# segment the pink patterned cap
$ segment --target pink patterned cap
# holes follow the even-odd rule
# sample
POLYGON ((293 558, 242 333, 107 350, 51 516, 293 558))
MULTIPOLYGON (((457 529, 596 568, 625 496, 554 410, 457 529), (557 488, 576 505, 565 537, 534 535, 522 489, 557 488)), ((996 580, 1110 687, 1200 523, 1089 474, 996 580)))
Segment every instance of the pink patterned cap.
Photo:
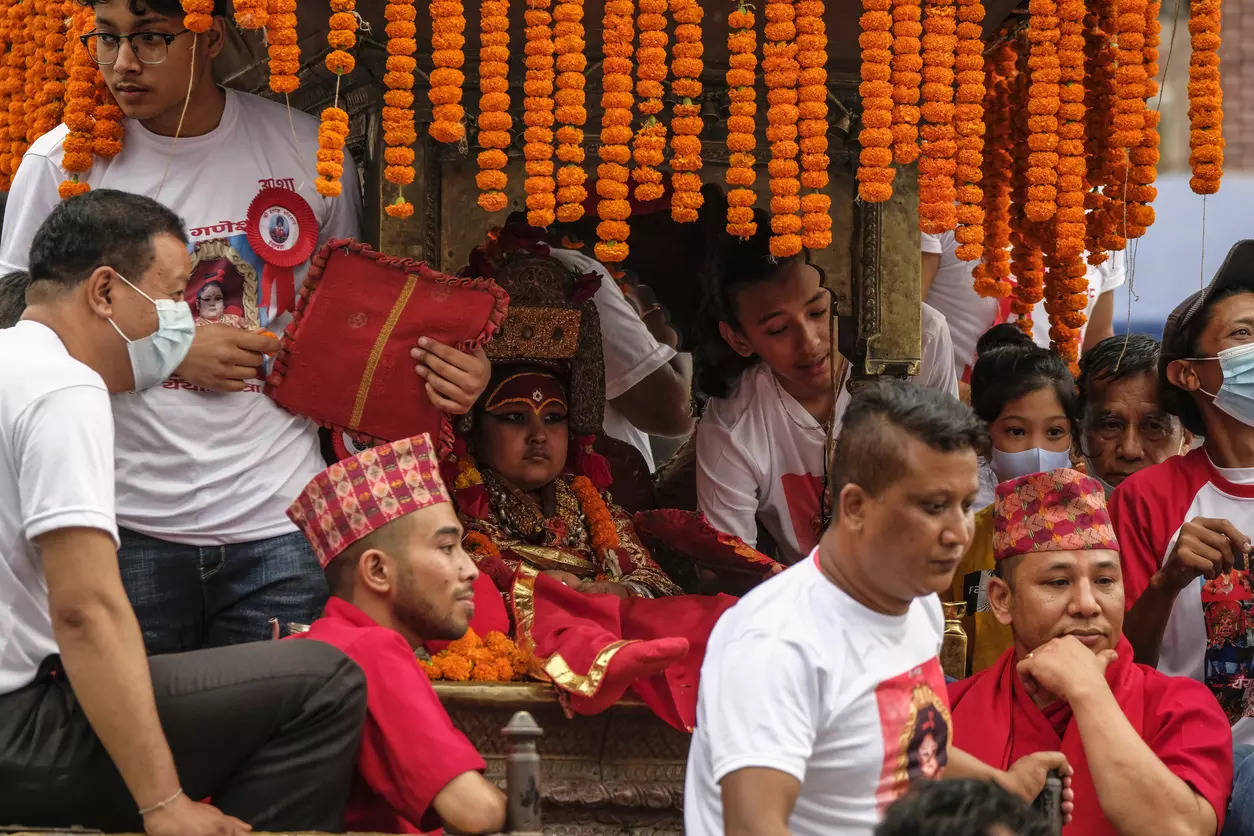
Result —
POLYGON ((1106 504, 1102 485, 1096 480, 1071 469, 1060 469, 1049 472, 1033 473, 997 485, 994 512, 993 548, 995 561, 1019 555, 1038 552, 1110 549, 1119 550, 1106 504))
POLYGON ((313 479, 287 510, 288 517, 300 527, 310 542, 323 568, 348 547, 387 523, 428 506, 451 501, 438 469, 438 460, 429 435, 425 434, 377 446, 332 465, 313 479))

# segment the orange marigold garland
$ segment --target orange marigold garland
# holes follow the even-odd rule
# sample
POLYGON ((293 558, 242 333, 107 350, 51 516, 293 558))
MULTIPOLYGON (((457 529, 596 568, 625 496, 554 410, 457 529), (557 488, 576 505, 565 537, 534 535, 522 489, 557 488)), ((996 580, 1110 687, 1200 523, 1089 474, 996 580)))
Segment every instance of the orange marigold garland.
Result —
POLYGON ((464 35, 465 27, 464 8, 460 0, 431 0, 429 8, 432 30, 432 59, 434 67, 430 77, 428 96, 433 108, 433 120, 429 128, 430 135, 438 141, 448 143, 461 141, 465 136, 464 111, 461 101, 464 75, 461 69, 464 63, 464 35))
POLYGON ((50 2, 48 6, 48 13, 52 19, 50 28, 45 37, 44 50, 46 55, 45 76, 37 99, 38 109, 34 131, 36 136, 46 133, 56 127, 61 120, 61 115, 64 105, 69 44, 67 30, 67 21, 73 14, 73 8, 63 2, 50 2))
POLYGON ((7 135, 0 135, 0 144, 7 152, 6 172, 15 174, 27 145, 27 103, 34 104, 33 98, 29 96, 26 68, 33 62, 35 46, 32 40, 32 32, 35 15, 32 2, 27 0, 11 4, 8 12, 11 41, 6 58, 14 66, 8 88, 13 91, 7 102, 8 118, 7 135))
MULTIPOLYGON (((50 53, 45 42, 54 25, 48 7, 53 4, 53 0, 25 0, 26 4, 32 7, 33 12, 29 18, 26 35, 30 43, 29 52, 26 64, 26 75, 24 89, 24 146, 27 146, 37 138, 41 132, 37 131, 38 115, 41 104, 40 98, 47 73, 47 64, 50 53)), ((59 9, 61 0, 55 0, 55 6, 59 9)))
POLYGON ((586 476, 580 476, 572 480, 571 487, 579 500, 588 530, 591 545, 600 552, 611 551, 622 544, 611 513, 600 492, 586 476))
POLYGON ((194 33, 205 33, 211 26, 214 7, 214 0, 181 0, 181 5, 184 12, 184 26, 194 33))
POLYGON ((524 16, 526 27, 526 72, 524 84, 524 121, 527 127, 524 132, 525 184, 528 224, 542 228, 550 226, 554 222, 556 204, 553 154, 554 94, 554 57, 549 0, 529 0, 524 16))
POLYGON ((94 150, 94 104, 96 68, 86 50, 77 39, 91 24, 92 16, 90 11, 84 10, 75 15, 75 25, 71 30, 72 39, 67 60, 68 81, 66 87, 66 100, 63 119, 69 131, 63 143, 62 166, 70 176, 59 185, 59 194, 63 199, 90 190, 83 178, 92 167, 94 150))
POLYGON ((1031 80, 1027 100, 1029 134, 1028 145, 1027 195, 1024 210, 1029 220, 1039 223, 1051 220, 1057 209, 1058 157, 1058 113, 1060 101, 1058 46, 1060 35, 1056 0, 1030 0, 1030 14, 1028 36, 1030 47, 1028 59, 1031 80))
POLYGON ((801 237, 803 246, 813 249, 821 249, 830 245, 832 239, 831 200, 826 191, 830 161, 827 152, 827 41, 823 0, 798 0, 795 6, 798 50, 797 59, 800 69, 798 80, 798 98, 801 168, 800 185, 808 192, 801 197, 802 227, 801 237))
POLYGON ((702 34, 703 10, 698 0, 671 0, 671 10, 675 23, 671 70, 673 80, 670 88, 677 100, 673 107, 671 147, 672 187, 671 211, 673 220, 682 223, 696 221, 703 202, 701 186, 702 149, 700 135, 704 125, 698 102, 703 90, 700 77, 704 68, 702 34))
POLYGON ((1125 165, 1119 158, 1119 149, 1112 145, 1114 101, 1116 97, 1114 86, 1114 48, 1107 34, 1114 26, 1114 0, 1100 0, 1086 17, 1085 44, 1085 146, 1087 191, 1085 195, 1086 221, 1085 243, 1089 263, 1096 265, 1106 260, 1108 243, 1107 239, 1114 231, 1111 215, 1111 196, 1105 189, 1113 192, 1115 183, 1123 184, 1124 176, 1112 174, 1116 168, 1125 165))
MULTIPOLYGON (((443 650, 431 656, 429 660, 417 659, 417 663, 430 680, 499 682, 522 679, 531 668, 531 659, 519 649, 513 640, 498 631, 491 631, 481 639, 472 627, 464 636, 452 642, 443 650)), ((467 548, 470 549, 469 540, 476 532, 467 533, 467 548)))
MULTIPOLYGON (((269 84, 271 90, 277 93, 288 94, 298 89, 301 54, 298 42, 296 11, 296 0, 269 0, 266 27, 266 37, 268 44, 269 70, 270 75, 269 84)), ((345 2, 351 4, 351 0, 334 0, 331 7, 333 11, 341 11, 345 2)))
POLYGON ((583 142, 587 113, 585 105, 585 31, 583 22, 584 10, 583 0, 558 0, 554 10, 554 28, 557 72, 554 115, 559 126, 556 132, 556 154, 561 165, 557 172, 556 218, 563 222, 576 222, 583 216, 586 197, 583 142))
POLYGON ((632 0, 606 0, 603 15, 603 64, 602 127, 598 154, 601 161, 597 172, 598 216, 596 258, 603 263, 622 262, 629 253, 628 239, 630 230, 627 220, 630 216, 628 164, 631 158, 629 143, 632 138, 632 108, 634 103, 631 58, 634 33, 632 0))
POLYGON ((1192 50, 1189 69, 1188 97, 1189 95, 1191 189, 1197 194, 1212 194, 1218 191, 1222 174, 1225 142, 1222 133, 1223 112, 1219 68, 1220 29, 1221 25, 1220 0, 1191 0, 1189 27, 1192 50))
POLYGON ((122 149, 124 130, 122 122, 124 114, 105 84, 102 77, 97 78, 96 104, 93 110, 94 125, 93 132, 93 152, 95 156, 109 158, 116 156, 122 149))
POLYGON ((639 37, 636 53, 636 80, 637 110, 643 118, 633 140, 633 157, 635 165, 630 175, 636 183, 634 195, 638 201, 658 200, 664 193, 660 168, 664 158, 667 128, 657 117, 662 110, 663 82, 667 77, 666 48, 667 44, 666 23, 667 0, 640 0, 637 22, 639 37))
MULTIPOLYGON (((1016 56, 1010 40, 1004 37, 994 48, 986 67, 985 102, 984 112, 985 130, 982 187, 984 230, 981 261, 973 270, 975 291, 982 296, 1004 298, 1011 294, 1009 251, 1011 174, 1013 170, 1010 118, 1011 101, 1010 92, 1014 77, 1016 56)), ((960 200, 975 198, 975 194, 966 187, 960 187, 957 194, 960 200)))
MULTIPOLYGON (((859 197, 866 202, 883 202, 891 197, 895 171, 892 167, 894 135, 894 87, 891 82, 893 54, 890 50, 894 42, 892 30, 891 0, 862 0, 863 13, 860 18, 861 74, 862 128, 859 135, 860 151, 857 178, 859 185, 859 197)), ((907 111, 901 111, 902 119, 909 115, 907 111)), ((896 134, 904 138, 906 132, 896 134)), ((903 91, 902 98, 909 98, 903 91)))
POLYGON ((268 9, 266 0, 234 0, 233 9, 235 22, 240 28, 249 30, 262 28, 267 25, 268 17, 268 9))
POLYGON ((484 149, 477 156, 479 171, 476 182, 480 190, 478 204, 488 212, 500 211, 509 204, 504 190, 508 181, 505 170, 508 160, 506 152, 511 140, 512 117, 509 112, 510 102, 508 74, 509 70, 509 0, 482 0, 480 9, 481 39, 479 74, 480 81, 479 143, 484 149))
MULTIPOLYGON (((1030 161, 1020 152, 1012 155, 1014 160, 1011 184, 1011 241, 1010 262, 1011 272, 1015 279, 1011 309, 1017 316, 1016 325, 1029 336, 1033 333, 1033 311, 1044 295, 1043 259, 1041 249, 1034 240, 1031 227, 1023 208, 1028 199, 1030 161)), ((1011 148, 1020 149, 1026 146, 1030 133, 1029 122, 1032 118, 1024 104, 1028 101, 1031 78, 1029 70, 1029 46, 1025 32, 1018 38, 1015 81, 1011 96, 1011 148)))
POLYGON ((756 41, 755 16, 743 0, 738 0, 738 6, 728 17, 729 32, 728 37, 729 67, 726 78, 730 102, 726 144, 729 152, 729 162, 725 177, 728 187, 727 233, 743 238, 751 238, 756 232, 753 209, 756 197, 752 187, 756 180, 755 160, 756 136, 756 41))
POLYGON ((356 45, 356 31, 358 18, 355 12, 355 0, 335 0, 334 11, 330 17, 328 24, 327 40, 331 50, 325 59, 326 68, 339 77, 352 72, 355 67, 355 58, 347 51, 356 45))
POLYGON ((921 140, 919 166, 919 224, 924 233, 936 234, 953 229, 956 224, 956 192, 954 181, 957 148, 954 124, 954 66, 957 47, 956 28, 956 10, 953 0, 928 0, 924 3, 922 50, 923 66, 922 73, 921 140))
MULTIPOLYGON (((413 72, 417 63, 413 57, 416 50, 416 41, 412 35, 416 11, 412 0, 388 0, 384 10, 389 38, 386 45, 388 54, 384 79, 386 87, 382 120, 384 137, 385 179, 401 188, 414 180, 414 152, 412 147, 418 137, 414 128, 413 95, 413 72), (393 29, 393 24, 408 24, 399 26, 393 29)), ((404 218, 412 216, 414 208, 398 189, 398 197, 384 208, 389 217, 404 218)))
POLYGON ((958 40, 955 61, 957 87, 955 108, 956 156, 955 181, 957 202, 955 238, 957 243, 956 255, 959 259, 971 261, 979 259, 983 253, 984 221, 984 196, 981 184, 984 149, 985 116, 984 109, 985 81, 982 32, 985 8, 978 0, 958 0, 956 36, 958 40))
MULTIPOLYGON (((892 0, 891 7, 893 36, 890 79, 892 86, 893 109, 892 113, 893 157, 898 164, 913 163, 919 155, 918 124, 921 116, 919 105, 923 61, 921 53, 922 11, 920 0, 892 0)), ((882 3, 876 3, 876 10, 882 11, 882 3)), ((877 60, 882 62, 882 57, 876 52, 877 60)), ((867 61, 866 50, 862 60, 867 61)), ((864 10, 870 8, 864 3, 864 10)), ((863 81, 867 80, 864 72, 863 81)))
POLYGON ((802 245, 801 236, 799 165, 797 87, 799 77, 794 6, 787 0, 771 0, 766 4, 762 68, 765 72, 768 104, 766 134, 771 146, 771 158, 768 166, 771 194, 771 225, 770 252, 777 258, 786 258, 800 252, 802 245))
POLYGON ((330 197, 338 197, 342 189, 341 179, 343 172, 344 153, 343 148, 349 132, 349 122, 347 112, 335 105, 323 109, 318 133, 319 147, 317 154, 317 172, 319 176, 315 181, 315 188, 320 194, 330 197))
MULTIPOLYGON (((1129 150, 1127 209, 1127 238, 1142 237, 1154 221, 1155 215, 1151 204, 1157 195, 1155 183, 1160 155, 1159 151, 1160 137, 1157 129, 1160 116, 1158 110, 1147 108, 1144 117, 1144 127, 1140 143, 1129 150)), ((1144 62, 1146 75, 1145 94, 1147 100, 1158 94, 1158 63, 1161 26, 1158 18, 1161 8, 1160 0, 1150 0, 1146 5, 1146 20, 1144 62)))

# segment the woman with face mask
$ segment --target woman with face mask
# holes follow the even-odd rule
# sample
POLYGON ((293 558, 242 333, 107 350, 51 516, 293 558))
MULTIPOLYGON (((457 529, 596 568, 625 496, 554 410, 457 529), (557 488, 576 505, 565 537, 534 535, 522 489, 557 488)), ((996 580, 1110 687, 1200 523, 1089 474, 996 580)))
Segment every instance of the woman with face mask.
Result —
MULTIPOLYGON (((990 494, 997 483, 1032 473, 1073 467, 1073 439, 1079 438, 1079 404, 1074 380, 1062 357, 1004 330, 1015 326, 998 326, 981 339, 980 351, 970 379, 972 408, 988 427, 992 446, 982 466, 981 488, 990 494)), ((955 573, 947 601, 966 601, 969 661, 973 673, 988 666, 1012 643, 1010 628, 999 624, 988 609, 985 597, 986 581, 994 566, 992 543, 992 506, 990 501, 975 516, 975 530, 970 547, 955 573)))

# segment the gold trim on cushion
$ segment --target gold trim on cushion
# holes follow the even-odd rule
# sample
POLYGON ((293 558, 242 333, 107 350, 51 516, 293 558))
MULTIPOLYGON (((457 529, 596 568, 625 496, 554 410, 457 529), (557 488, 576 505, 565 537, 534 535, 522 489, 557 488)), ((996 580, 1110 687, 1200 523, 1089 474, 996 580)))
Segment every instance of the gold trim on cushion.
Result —
POLYGON ((544 359, 561 360, 573 358, 577 352, 582 317, 581 310, 555 307, 543 307, 511 306, 507 318, 498 332, 484 347, 489 358, 517 360, 522 359, 544 359))
POLYGON ((381 329, 371 350, 356 397, 353 410, 348 422, 350 428, 356 429, 362 417, 376 370, 385 346, 412 294, 419 280, 419 274, 409 273, 404 284, 381 329))
POLYGON ((541 672, 556 685, 565 690, 586 697, 593 697, 599 690, 609 665, 620 649, 639 640, 619 640, 606 645, 597 653, 586 674, 576 674, 560 654, 555 653, 542 660, 537 659, 533 634, 535 616, 534 603, 534 585, 540 570, 522 563, 515 574, 511 597, 515 627, 515 641, 520 650, 539 661, 541 672))

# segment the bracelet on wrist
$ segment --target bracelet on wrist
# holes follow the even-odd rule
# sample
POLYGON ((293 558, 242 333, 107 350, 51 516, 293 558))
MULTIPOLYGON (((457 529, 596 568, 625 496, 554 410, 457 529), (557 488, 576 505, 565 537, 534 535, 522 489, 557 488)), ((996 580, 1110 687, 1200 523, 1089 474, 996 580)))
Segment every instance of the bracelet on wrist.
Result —
POLYGON ((176 792, 164 800, 146 808, 140 808, 138 811, 141 817, 163 809, 171 804, 183 795, 183 790, 180 786, 176 792))

